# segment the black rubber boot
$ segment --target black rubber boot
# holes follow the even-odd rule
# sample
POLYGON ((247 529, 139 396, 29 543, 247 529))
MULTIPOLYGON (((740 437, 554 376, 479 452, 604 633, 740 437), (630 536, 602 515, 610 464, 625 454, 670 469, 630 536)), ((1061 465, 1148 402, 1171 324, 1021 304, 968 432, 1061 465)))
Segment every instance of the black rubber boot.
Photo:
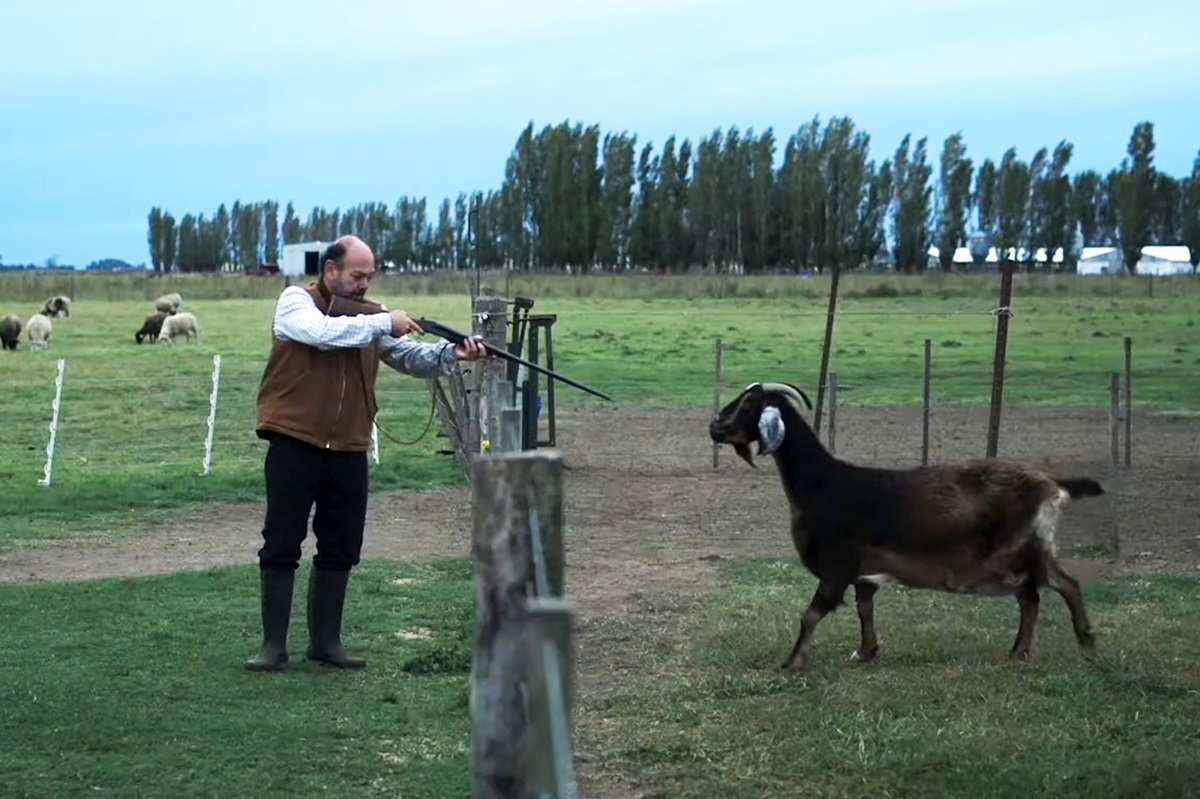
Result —
POLYGON ((282 570, 261 568, 260 575, 261 608, 263 632, 263 644, 260 652, 245 662, 245 667, 252 671, 278 671, 283 669, 288 661, 287 642, 292 603, 295 574, 294 570, 282 570))
POLYGON ((344 669, 361 669, 366 667, 366 660, 348 656, 341 643, 341 630, 343 610, 349 575, 349 571, 336 571, 319 569, 314 567, 310 574, 308 597, 308 622, 310 642, 307 652, 308 659, 344 669))

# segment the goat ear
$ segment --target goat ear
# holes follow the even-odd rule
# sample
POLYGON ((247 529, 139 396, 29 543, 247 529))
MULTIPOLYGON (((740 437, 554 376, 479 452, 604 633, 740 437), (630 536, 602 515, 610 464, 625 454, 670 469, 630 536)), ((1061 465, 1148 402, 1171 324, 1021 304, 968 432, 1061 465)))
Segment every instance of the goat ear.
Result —
POLYGON ((738 456, 740 457, 752 467, 757 468, 756 464, 753 461, 749 446, 743 443, 735 443, 733 446, 738 456))
POLYGON ((786 432, 785 426, 778 408, 772 405, 767 405, 761 411, 758 423, 759 435, 759 455, 774 453, 782 443, 786 432))

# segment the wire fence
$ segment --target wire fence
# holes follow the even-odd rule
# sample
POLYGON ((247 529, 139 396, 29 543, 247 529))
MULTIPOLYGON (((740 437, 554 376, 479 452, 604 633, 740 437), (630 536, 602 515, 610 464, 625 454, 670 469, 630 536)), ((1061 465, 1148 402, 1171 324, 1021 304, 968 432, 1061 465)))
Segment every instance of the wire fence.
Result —
MULTIPOLYGON (((174 364, 169 372, 132 375, 105 373, 102 367, 73 359, 58 359, 42 385, 20 385, 19 400, 6 407, 5 424, 0 427, 0 449, 6 453, 8 472, 16 479, 37 479, 43 485, 78 483, 97 476, 160 470, 199 475, 245 473, 261 466, 267 445, 255 435, 261 359, 217 354, 206 365, 194 361, 174 364)), ((380 408, 373 434, 369 462, 378 466, 391 449, 397 456, 405 443, 437 448, 439 432, 432 420, 431 381, 380 377, 377 387, 380 408)))

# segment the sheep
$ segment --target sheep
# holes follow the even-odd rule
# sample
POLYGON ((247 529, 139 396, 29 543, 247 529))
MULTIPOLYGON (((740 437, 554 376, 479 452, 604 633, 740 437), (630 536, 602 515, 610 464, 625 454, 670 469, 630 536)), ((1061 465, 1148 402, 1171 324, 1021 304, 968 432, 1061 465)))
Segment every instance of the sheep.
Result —
POLYGON ((31 349, 42 349, 49 345, 53 325, 48 317, 40 313, 36 313, 30 317, 25 326, 31 349))
POLYGON ((802 617, 797 639, 782 669, 797 672, 807 667, 814 630, 822 618, 844 602, 845 590, 854 584, 862 641, 853 658, 870 662, 880 650, 874 624, 874 594, 889 579, 913 587, 951 592, 1015 595, 1020 609, 1019 629, 1009 657, 1028 659, 1038 612, 1041 586, 1049 586, 1063 598, 1069 609, 1077 643, 1086 654, 1094 649, 1094 637, 1077 581, 1063 570, 1057 559, 1055 532, 1060 513, 1070 499, 1105 494, 1098 481, 1085 477, 1062 479, 1011 459, 984 458, 906 469, 871 468, 839 460, 826 450, 803 417, 801 406, 813 407, 806 394, 793 384, 753 383, 714 416, 708 429, 713 442, 730 444, 741 458, 754 467, 750 446, 757 442, 759 455, 773 455, 791 510, 791 535, 802 563, 818 580, 818 587, 802 617))
POLYGON ((155 302, 155 306, 156 310, 168 315, 174 315, 178 310, 182 301, 180 294, 176 293, 169 293, 158 298, 155 302))
POLYGON ((159 311, 146 317, 143 322, 141 327, 134 335, 136 343, 140 345, 145 338, 155 339, 159 336, 163 323, 167 316, 164 312, 159 311))
POLYGON ((157 339, 158 343, 173 343, 173 339, 180 334, 189 338, 193 335, 199 336, 198 321, 192 313, 183 312, 172 315, 165 316, 157 339))
POLYGON ((19 339, 23 324, 21 318, 16 314, 10 313, 0 319, 0 341, 4 350, 16 350, 19 342, 19 339))
POLYGON ((44 316, 51 318, 61 315, 66 317, 70 317, 71 299, 64 295, 57 295, 46 300, 40 312, 44 316))

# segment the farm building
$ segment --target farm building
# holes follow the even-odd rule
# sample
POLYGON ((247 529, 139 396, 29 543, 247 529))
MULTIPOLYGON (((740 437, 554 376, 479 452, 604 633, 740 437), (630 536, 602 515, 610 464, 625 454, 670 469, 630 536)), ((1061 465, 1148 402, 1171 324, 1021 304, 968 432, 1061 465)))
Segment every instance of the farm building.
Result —
MULTIPOLYGON (((1144 247, 1137 265, 1137 275, 1161 275, 1188 274, 1192 273, 1188 248, 1182 245, 1166 246, 1153 245, 1144 247)), ((1078 270, 1080 274, 1118 274, 1124 272, 1123 256, 1120 250, 1114 247, 1085 247, 1081 256, 1078 270)))
POLYGON ((283 245, 280 271, 285 275, 304 277, 304 276, 315 277, 320 273, 320 256, 329 244, 327 242, 311 241, 283 245))

